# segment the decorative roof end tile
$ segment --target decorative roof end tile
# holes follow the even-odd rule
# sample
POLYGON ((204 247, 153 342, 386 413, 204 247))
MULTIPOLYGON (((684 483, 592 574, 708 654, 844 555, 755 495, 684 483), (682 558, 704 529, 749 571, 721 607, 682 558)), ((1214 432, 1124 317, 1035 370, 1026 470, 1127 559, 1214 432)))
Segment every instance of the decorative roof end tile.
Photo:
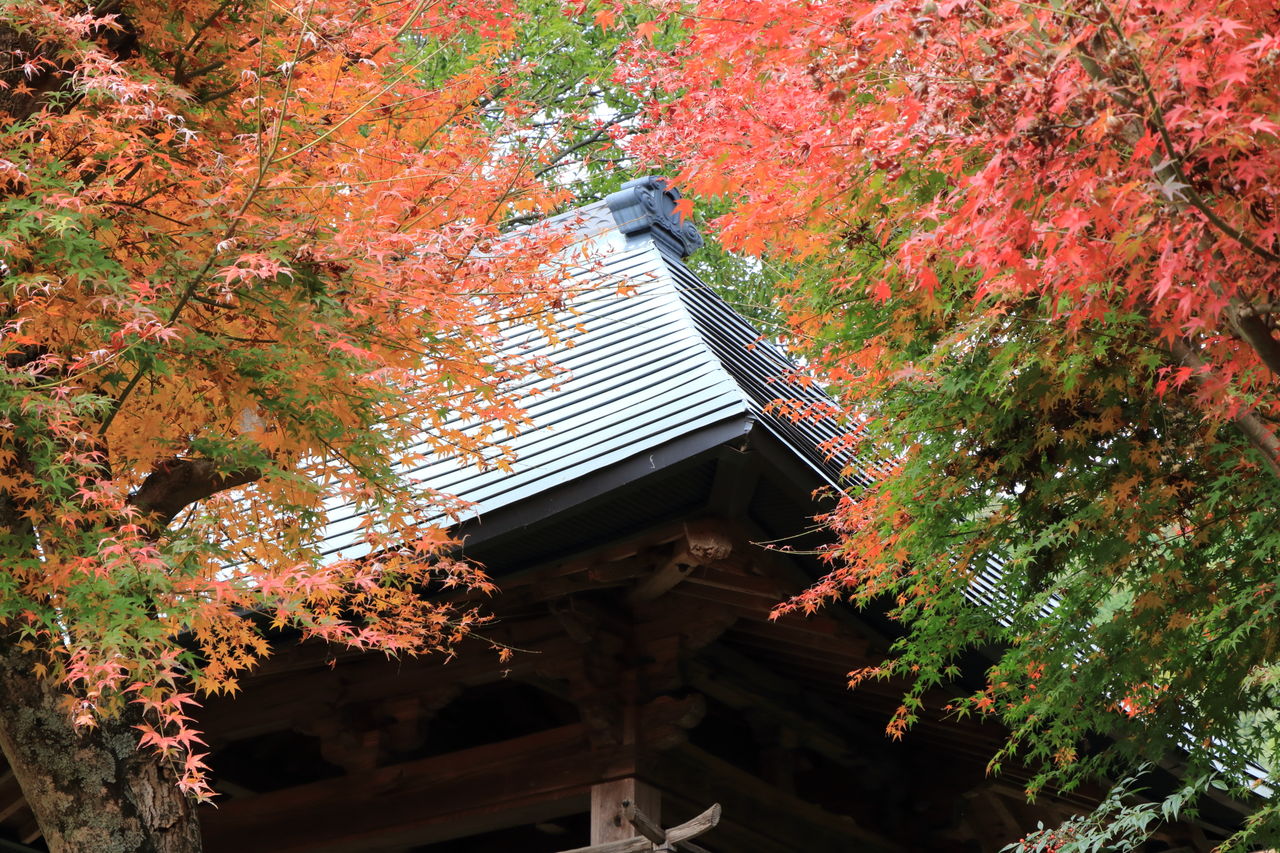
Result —
POLYGON ((661 178, 650 176, 626 182, 620 190, 609 195, 605 200, 620 231, 628 235, 649 231, 660 246, 676 253, 680 258, 684 258, 703 245, 703 240, 691 222, 684 221, 676 211, 676 201, 681 197, 680 192, 661 178))

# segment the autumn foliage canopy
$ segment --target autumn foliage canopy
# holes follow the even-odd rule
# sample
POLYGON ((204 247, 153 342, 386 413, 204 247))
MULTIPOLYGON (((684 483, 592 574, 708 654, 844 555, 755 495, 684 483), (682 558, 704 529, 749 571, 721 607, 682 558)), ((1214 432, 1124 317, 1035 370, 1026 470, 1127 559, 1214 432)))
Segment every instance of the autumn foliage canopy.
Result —
POLYGON ((419 461, 441 451, 474 463, 520 421, 510 382, 543 367, 495 350, 497 328, 513 318, 536 319, 556 297, 555 275, 544 264, 555 245, 532 234, 497 242, 497 223, 512 211, 535 211, 554 200, 532 180, 531 162, 503 141, 528 110, 514 81, 520 66, 498 61, 518 18, 505 0, 273 3, 178 0, 134 5, 20 2, 4 6, 5 69, 0 76, 0 288, 2 292, 0 422, 0 622, 16 635, 3 641, 68 690, 69 712, 84 726, 130 708, 145 743, 176 762, 181 786, 205 794, 198 740, 188 720, 194 692, 236 691, 236 675, 265 654, 270 628, 400 655, 445 648, 474 625, 475 613, 434 604, 423 590, 488 583, 477 570, 443 557, 441 526, 458 507, 412 477, 419 461), (347 532, 345 551, 329 554, 320 535, 330 521, 347 532), (507 93, 504 108, 493 110, 493 92, 507 93))
MULTIPOLYGON (((1004 719, 1012 734, 991 769, 1020 760, 1042 768, 1028 787, 1067 786, 1150 762, 1174 762, 1190 790, 1225 784, 1249 801, 1256 773, 1245 758, 1277 767, 1277 558, 1280 554, 1280 206, 1280 11, 1268 0, 1026 3, 965 0, 702 0, 662 7, 687 33, 676 56, 659 54, 638 38, 627 80, 652 80, 667 100, 636 148, 655 162, 673 156, 686 189, 731 200, 732 211, 715 222, 723 241, 781 271, 792 341, 823 373, 852 427, 851 447, 889 466, 873 487, 846 497, 826 520, 839 535, 828 578, 789 606, 808 609, 834 598, 887 602, 909 633, 883 668, 855 673, 852 680, 893 675, 914 683, 889 731, 901 735, 927 702, 1004 719), (994 655, 984 685, 956 702, 958 661, 973 648, 994 655)), ((1257 838, 1277 833, 1273 805, 1258 814, 1257 838)))
MULTIPOLYGON (((911 685, 889 732, 901 735, 924 708, 1000 716, 1011 734, 991 768, 1021 766, 1033 793, 1171 760, 1184 783, 1166 817, 1215 784, 1249 799, 1257 761, 1278 767, 1280 487, 1280 12, 1267 0, 1088 2, 987 0, 606 0, 566 5, 605 29, 645 6, 615 79, 629 105, 658 98, 631 150, 649 162, 674 163, 682 188, 730 203, 715 225, 725 243, 778 275, 789 340, 832 389, 854 453, 880 460, 874 486, 847 494, 824 520, 837 534, 827 578, 788 606, 810 610, 838 597, 889 608, 907 631, 889 661, 852 679, 899 676, 911 685), (991 658, 982 684, 959 691, 960 660, 977 650, 991 658)), ((525 21, 515 0, 105 3, 8 2, 0 22, 0 292, 4 382, 0 384, 0 620, 9 629, 0 656, 20 656, 67 690, 68 714, 89 726, 126 708, 190 793, 207 792, 189 712, 197 691, 233 691, 273 628, 395 654, 448 648, 478 617, 434 604, 424 589, 487 583, 475 569, 446 559, 440 525, 458 506, 412 478, 417 462, 440 451, 474 462, 520 420, 510 381, 545 368, 496 349, 497 329, 559 304, 552 237, 497 238, 500 220, 536 216, 564 199, 536 180, 564 159, 543 160, 520 124, 538 111, 514 40, 525 21), (348 547, 329 554, 321 535, 341 505, 348 547)), ((1120 847, 1145 831, 1160 810, 1094 827, 1120 847)), ((1251 827, 1257 840, 1280 834, 1274 802, 1251 827)), ((583 133, 598 141, 623 129, 581 113, 583 133)))

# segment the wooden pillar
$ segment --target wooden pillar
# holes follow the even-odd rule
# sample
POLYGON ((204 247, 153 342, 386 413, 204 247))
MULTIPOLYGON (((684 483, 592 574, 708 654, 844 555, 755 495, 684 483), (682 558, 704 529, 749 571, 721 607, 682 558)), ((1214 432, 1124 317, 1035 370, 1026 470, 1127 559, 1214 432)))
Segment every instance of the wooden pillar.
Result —
POLYGON ((590 844, 595 845, 639 836, 639 832, 623 816, 622 802, 627 800, 657 824, 661 822, 661 794, 657 789, 633 777, 629 777, 594 785, 591 789, 591 817, 590 844))

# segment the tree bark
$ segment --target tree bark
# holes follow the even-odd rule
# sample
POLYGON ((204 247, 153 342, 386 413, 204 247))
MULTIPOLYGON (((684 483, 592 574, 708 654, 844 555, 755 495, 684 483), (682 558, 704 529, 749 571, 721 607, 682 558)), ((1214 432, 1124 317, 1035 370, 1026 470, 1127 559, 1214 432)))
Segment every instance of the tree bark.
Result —
MULTIPOLYGON (((201 853, 202 842, 195 806, 179 789, 176 772, 151 750, 140 750, 136 724, 142 721, 131 706, 114 718, 100 720, 96 728, 75 728, 69 711, 67 693, 56 680, 38 674, 45 653, 37 648, 23 649, 10 626, 0 626, 0 747, 32 811, 51 853, 201 853)), ((0 536, 18 553, 36 549, 35 530, 10 496, 0 491, 0 536)), ((184 477, 180 484, 191 488, 184 477)))
POLYGON ((35 675, 38 653, 23 651, 11 637, 0 644, 0 745, 52 853, 198 853, 202 845, 194 804, 180 792, 174 771, 149 751, 140 751, 130 712, 100 723, 97 728, 77 730, 72 724, 62 690, 35 675))
MULTIPOLYGON (((67 693, 56 680, 38 674, 45 653, 39 648, 23 649, 10 626, 0 626, 0 746, 52 853, 199 853, 203 846, 194 804, 179 790, 176 771, 152 750, 139 750, 138 713, 129 706, 116 718, 100 718, 96 727, 76 729, 69 714, 67 693)), ((129 502, 142 511, 154 537, 188 504, 258 479, 257 470, 219 474, 211 460, 162 459, 129 502)), ((38 551, 36 531, 13 497, 0 491, 0 544, 18 554, 38 551)))
MULTIPOLYGON (((0 746, 52 853, 198 853, 202 847, 194 803, 179 790, 176 771, 152 751, 138 749, 138 712, 130 707, 114 719, 100 719, 96 728, 75 728, 68 709, 66 692, 56 678, 36 675, 46 653, 42 649, 23 650, 9 625, 0 625, 0 746)), ((0 69, 0 119, 13 124, 30 118, 50 106, 50 96, 66 85, 70 68, 58 58, 57 46, 4 21, 0 23, 0 51, 6 67, 0 69), (53 59, 24 68, 23 60, 42 57, 53 59)), ((150 535, 157 538, 182 508, 219 491, 248 483, 259 476, 257 471, 220 474, 210 460, 172 460, 162 461, 129 502, 141 510, 150 535)), ((138 33, 120 0, 91 4, 95 16, 114 16, 114 23, 90 34, 102 50, 123 61, 138 51, 138 33)), ((0 548, 27 555, 39 550, 31 522, 11 496, 0 491, 0 548)))

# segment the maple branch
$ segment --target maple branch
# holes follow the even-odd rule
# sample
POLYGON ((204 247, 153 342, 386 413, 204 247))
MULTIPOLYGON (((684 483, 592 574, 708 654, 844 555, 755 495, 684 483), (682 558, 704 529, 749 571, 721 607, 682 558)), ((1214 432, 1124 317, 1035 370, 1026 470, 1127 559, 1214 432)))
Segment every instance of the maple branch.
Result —
POLYGON ((115 200, 106 203, 112 206, 129 208, 138 210, 180 226, 189 227, 190 223, 159 212, 154 209, 138 203, 119 200, 115 200))
MULTIPOLYGON (((1280 439, 1264 422, 1251 412, 1241 411, 1231 416, 1230 420, 1259 452, 1267 466, 1276 477, 1280 479, 1280 439)), ((1179 362, 1192 369, 1192 376, 1199 386, 1206 387, 1211 383, 1212 372, 1204 360, 1182 339, 1174 341, 1170 347, 1171 352, 1179 362)))
POLYGON ((1175 149, 1161 109, 1156 101, 1143 71, 1139 68, 1138 72, 1145 88, 1148 101, 1152 108, 1152 121, 1161 139, 1178 182, 1185 185, 1181 189, 1188 203, 1197 210, 1220 232, 1236 241, 1244 248, 1271 263, 1280 263, 1280 256, 1268 250, 1255 242, 1247 235, 1227 222, 1212 209, 1189 181, 1183 168, 1183 158, 1175 149))
MULTIPOLYGON (((1129 58, 1142 89, 1142 96, 1150 106, 1150 116, 1140 121, 1151 126, 1159 135, 1167 160, 1153 168, 1158 180, 1166 170, 1177 184, 1183 200, 1169 199, 1174 206, 1188 205, 1198 211, 1213 228, 1232 239, 1243 248, 1270 263, 1280 263, 1280 256, 1253 241, 1250 237, 1224 220, 1195 189, 1184 168, 1185 160, 1176 148, 1154 89, 1140 61, 1109 6, 1103 4, 1108 28, 1114 33, 1120 47, 1129 58)), ((1247 298, 1237 294, 1232 296, 1224 314, 1233 331, 1275 375, 1280 376, 1280 343, 1273 334, 1270 326, 1260 315, 1272 312, 1252 305, 1247 298)), ((1096 81, 1108 83, 1113 96, 1133 110, 1137 108, 1120 95, 1116 83, 1091 55, 1082 50, 1078 52, 1087 74, 1096 81)), ((1135 127, 1126 134, 1132 143, 1139 136, 1135 127)), ((1215 292, 1221 294, 1221 288, 1209 283, 1215 292)))
POLYGON ((285 162, 315 147, 343 128, 349 123, 363 115, 366 109, 404 80, 430 57, 429 55, 410 64, 398 77, 394 78, 385 86, 358 106, 355 110, 305 144, 277 158, 270 161, 269 166, 285 162))
POLYGON ((9 490, 0 491, 0 534, 25 545, 19 547, 24 547, 28 544, 34 546, 36 539, 35 525, 28 513, 24 512, 19 501, 9 490))
POLYGON ((189 40, 182 48, 173 62, 174 74, 172 80, 178 85, 185 85, 191 78, 185 72, 185 65, 187 56, 208 29, 237 0, 223 0, 203 21, 196 26, 189 40))
POLYGON ((603 124, 592 133, 581 140, 568 146, 562 148, 551 155, 545 166, 537 170, 533 175, 539 178, 551 171, 560 167, 564 159, 570 155, 582 149, 603 141, 609 138, 608 129, 635 117, 636 113, 624 113, 613 117, 607 122, 603 124))
MULTIPOLYGON (((1185 161, 1174 145, 1174 141, 1165 120, 1165 111, 1161 107, 1151 83, 1124 31, 1111 12, 1111 6, 1102 4, 1107 16, 1107 25, 1116 36, 1116 40, 1133 61, 1134 72, 1142 86, 1143 94, 1151 108, 1151 121, 1169 158, 1169 163, 1178 182, 1186 185, 1180 188, 1189 204, 1196 208, 1210 224, 1255 255, 1272 264, 1280 263, 1280 256, 1255 242, 1245 233, 1224 219, 1211 208, 1189 180, 1183 166, 1185 161)), ((1097 77, 1101 70, 1091 56, 1092 69, 1084 65, 1090 77, 1097 77)))
MULTIPOLYGON (((1184 159, 1176 149, 1164 118, 1164 114, 1146 72, 1109 6, 1102 3, 1109 27, 1115 34, 1119 44, 1132 60, 1134 69, 1142 86, 1144 96, 1151 108, 1150 120, 1160 137, 1177 181, 1185 185, 1182 189, 1187 202, 1201 213, 1214 227, 1249 251, 1271 263, 1280 263, 1280 256, 1253 241, 1250 237, 1221 218, 1207 203, 1190 182, 1183 167, 1184 159)), ((1094 77, 1094 72, 1086 70, 1094 77)))
POLYGON ((152 536, 157 536, 185 507, 223 491, 249 484, 261 478, 261 471, 253 467, 227 473, 219 473, 216 463, 209 459, 189 459, 175 457, 158 461, 144 482, 128 499, 128 504, 141 511, 152 536))
POLYGON ((1234 297, 1225 312, 1229 320, 1239 336, 1247 343, 1274 374, 1280 377, 1280 342, 1274 337, 1271 327, 1261 316, 1265 312, 1240 297, 1234 297))
MULTIPOLYGON (((24 79, 25 72, 19 64, 0 70, 0 112, 11 124, 24 121, 49 106, 54 95, 61 91, 71 76, 71 65, 63 58, 54 59, 66 45, 43 43, 29 32, 11 24, 7 15, 0 24, 0 55, 33 57, 42 60, 32 78, 24 79)), ((129 59, 136 53, 138 46, 137 30, 131 19, 122 10, 120 0, 106 0, 88 11, 95 19, 114 15, 114 23, 95 25, 88 35, 119 60, 129 59)), ((78 94, 72 102, 79 102, 78 94)))
MULTIPOLYGON (((292 77, 286 81, 286 88, 270 146, 265 157, 260 158, 258 171, 239 208, 231 218, 220 240, 209 253, 200 269, 188 282, 166 320, 166 326, 172 326, 195 296, 198 287, 213 267, 219 254, 218 246, 234 237, 241 226, 242 220, 260 191, 279 145, 292 89, 292 77)), ((105 435, 126 401, 149 371, 147 367, 139 366, 131 378, 112 403, 98 430, 100 437, 105 435)), ((313 4, 308 9, 307 18, 304 22, 303 29, 296 42, 292 61, 295 66, 302 51, 303 40, 313 4)))

